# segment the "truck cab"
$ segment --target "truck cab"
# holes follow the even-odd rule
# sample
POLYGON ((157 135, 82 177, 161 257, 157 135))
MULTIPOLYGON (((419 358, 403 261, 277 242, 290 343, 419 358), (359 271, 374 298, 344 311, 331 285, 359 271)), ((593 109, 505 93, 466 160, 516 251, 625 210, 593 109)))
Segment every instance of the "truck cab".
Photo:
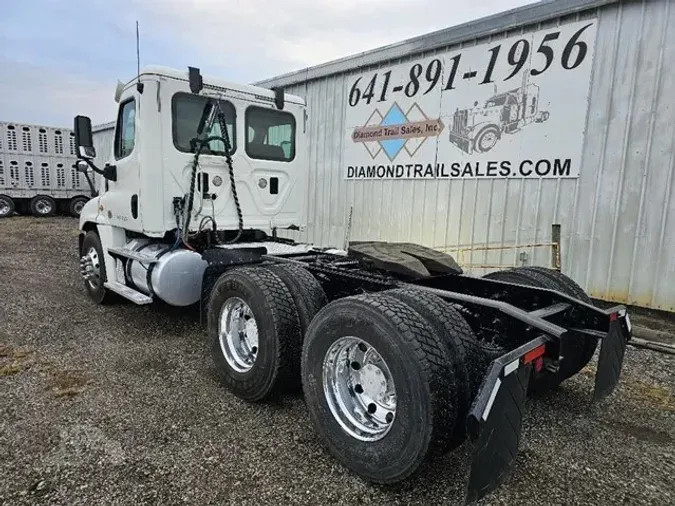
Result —
MULTIPOLYGON (((245 228, 269 232, 277 228, 304 227, 307 172, 307 149, 305 131, 305 102, 299 97, 283 95, 281 107, 276 104, 274 91, 201 76, 196 68, 191 83, 190 72, 154 66, 143 68, 137 78, 125 85, 118 85, 116 100, 119 104, 112 151, 108 154, 107 171, 112 177, 104 177, 99 193, 81 212, 80 228, 89 223, 103 224, 152 237, 164 237, 168 231, 176 229, 176 200, 186 197, 194 180, 196 191, 189 231, 197 231, 202 217, 210 216, 222 231, 237 229, 239 222, 231 186, 235 184, 245 228), (214 101, 225 116, 234 178, 230 176, 223 140, 213 140, 202 148, 195 166, 197 128, 206 104, 214 101)), ((223 137, 220 123, 216 122, 203 134, 207 137, 223 137)))

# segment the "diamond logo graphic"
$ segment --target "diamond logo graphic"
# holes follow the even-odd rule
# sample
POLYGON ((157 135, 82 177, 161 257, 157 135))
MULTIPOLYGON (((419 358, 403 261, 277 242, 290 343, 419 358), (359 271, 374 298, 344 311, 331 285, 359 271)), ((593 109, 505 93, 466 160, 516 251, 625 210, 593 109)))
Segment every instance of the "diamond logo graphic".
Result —
MULTIPOLYGON (((384 126, 401 125, 407 123, 407 118, 396 102, 394 103, 384 117, 380 124, 380 125, 384 126)), ((392 139, 390 140, 380 140, 379 142, 390 160, 394 159, 405 145, 407 139, 392 139)))
POLYGON ((444 125, 440 119, 429 119, 417 104, 413 104, 406 112, 395 102, 384 115, 376 108, 363 126, 354 128, 352 135, 352 140, 357 143, 362 143, 373 159, 383 150, 391 162, 405 149, 409 156, 413 156, 429 137, 436 137, 442 132, 444 125))

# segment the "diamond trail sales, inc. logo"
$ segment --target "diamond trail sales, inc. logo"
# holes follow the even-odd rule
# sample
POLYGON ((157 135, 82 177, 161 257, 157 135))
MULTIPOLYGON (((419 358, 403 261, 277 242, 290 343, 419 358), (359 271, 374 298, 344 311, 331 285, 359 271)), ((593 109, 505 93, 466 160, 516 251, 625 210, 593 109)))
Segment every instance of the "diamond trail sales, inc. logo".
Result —
POLYGON ((417 104, 413 104, 405 114, 398 104, 394 103, 384 116, 376 108, 363 126, 354 128, 351 139, 356 143, 363 143, 365 148, 373 159, 383 151, 392 162, 404 148, 411 158, 421 147, 428 137, 436 137, 442 132, 444 125, 440 119, 429 119, 417 104))

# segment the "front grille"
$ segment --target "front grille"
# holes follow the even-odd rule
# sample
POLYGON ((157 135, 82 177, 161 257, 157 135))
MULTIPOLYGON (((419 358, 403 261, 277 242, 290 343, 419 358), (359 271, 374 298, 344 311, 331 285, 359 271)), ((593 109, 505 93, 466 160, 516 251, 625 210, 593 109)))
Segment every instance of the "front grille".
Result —
POLYGON ((462 134, 466 131, 467 124, 468 118, 468 111, 465 109, 459 110, 454 113, 453 118, 453 122, 452 129, 453 133, 462 134))

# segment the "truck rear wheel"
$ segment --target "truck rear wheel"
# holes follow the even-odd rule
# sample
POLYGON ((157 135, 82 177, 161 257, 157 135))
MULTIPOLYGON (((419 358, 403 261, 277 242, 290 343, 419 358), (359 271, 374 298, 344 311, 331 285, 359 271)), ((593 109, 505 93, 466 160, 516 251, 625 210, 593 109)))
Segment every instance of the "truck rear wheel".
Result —
POLYGON ((468 368, 467 355, 467 347, 471 347, 476 340, 474 333, 460 313, 444 300, 437 296, 420 290, 408 289, 395 289, 382 292, 408 305, 418 312, 433 329, 445 346, 448 358, 448 366, 453 372, 447 376, 448 388, 452 388, 456 393, 458 419, 454 422, 454 426, 446 427, 447 436, 439 444, 439 451, 443 452, 458 446, 465 438, 465 427, 464 420, 468 412, 472 389, 468 368))
MULTIPOLYGON (((504 271, 499 271, 487 274, 484 278, 555 290, 580 300, 585 303, 592 304, 591 299, 577 283, 559 271, 547 268, 534 266, 527 266, 504 271)), ((549 390, 580 371, 589 363, 597 347, 598 339, 590 336, 574 337, 570 347, 570 351, 560 364, 560 369, 554 374, 544 374, 532 384, 532 390, 537 392, 549 390)))
POLYGON ((68 211, 70 215, 76 218, 80 216, 82 209, 88 200, 86 197, 74 197, 69 201, 68 206, 68 211))
POLYGON ((415 472, 430 453, 447 435, 447 427, 453 427, 457 416, 457 401, 452 381, 447 380, 452 371, 443 344, 423 316, 409 305, 382 293, 347 297, 331 302, 318 313, 310 325, 303 347, 302 358, 302 376, 305 399, 313 425, 335 458, 345 466, 366 480, 386 484, 401 481, 415 472))
POLYGON ((0 195, 0 218, 10 217, 14 214, 15 206, 14 201, 8 196, 0 195))
POLYGON ((272 271, 282 280, 289 290, 294 301, 299 317, 302 337, 304 338, 311 321, 321 308, 327 304, 327 299, 324 291, 317 279, 305 268, 292 264, 277 264, 265 268, 272 271))
POLYGON ((45 217, 54 216, 57 208, 56 203, 53 198, 44 195, 40 195, 33 198, 30 203, 31 213, 36 217, 45 217))
POLYGON ((220 377, 225 386, 236 396, 247 401, 261 401, 289 387, 299 372, 293 365, 300 353, 301 339, 299 318, 291 293, 279 276, 265 268, 236 268, 222 275, 213 288, 208 307, 208 329, 213 357, 220 377))

